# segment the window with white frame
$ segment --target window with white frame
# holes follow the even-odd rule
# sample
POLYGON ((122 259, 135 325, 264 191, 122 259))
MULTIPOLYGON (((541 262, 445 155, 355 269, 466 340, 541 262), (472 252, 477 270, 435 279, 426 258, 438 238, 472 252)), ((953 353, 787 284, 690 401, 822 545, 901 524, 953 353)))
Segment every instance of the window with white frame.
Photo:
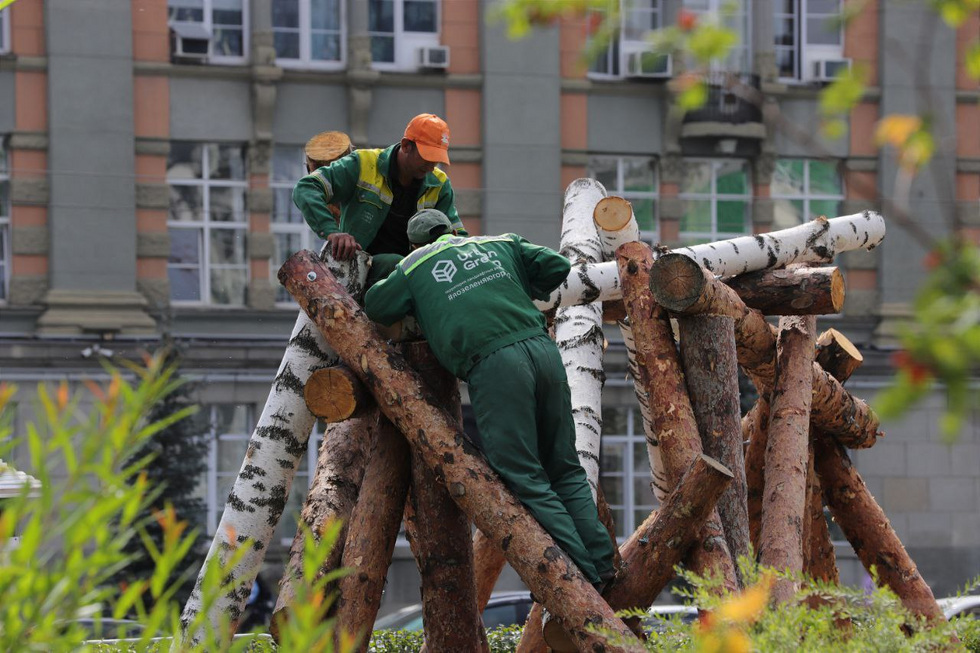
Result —
POLYGON ((440 0, 368 0, 368 32, 371 38, 372 63, 375 68, 381 70, 416 70, 419 66, 420 49, 439 45, 440 0))
MULTIPOLYGON (((199 491, 204 496, 206 505, 206 527, 209 534, 213 534, 216 530, 229 495, 241 469, 255 425, 255 411, 253 405, 239 404, 214 404, 207 407, 211 435, 207 473, 199 491)), ((298 515, 304 504, 309 486, 314 475, 318 449, 324 431, 323 425, 317 423, 306 445, 306 450, 297 467, 287 502, 272 540, 288 547, 296 532, 298 515)))
POLYGON ((838 68, 847 65, 843 59, 843 28, 841 0, 775 0, 774 31, 776 62, 779 79, 786 81, 807 81, 832 77, 838 68))
POLYGON ((649 157, 612 157, 596 156, 589 159, 588 172, 589 176, 599 181, 606 189, 608 194, 623 197, 631 203, 642 239, 652 243, 658 240, 657 206, 658 186, 655 160, 649 157))
POLYGON ((611 77, 665 77, 670 75, 669 58, 665 55, 659 55, 651 52, 649 38, 653 31, 661 28, 663 23, 661 0, 619 0, 619 24, 613 32, 609 45, 591 61, 589 75, 596 78, 611 77))
POLYGON ((748 0, 683 0, 684 9, 698 16, 699 20, 716 20, 722 25, 735 33, 737 40, 724 61, 713 64, 713 68, 730 72, 751 72, 751 18, 750 11, 753 3, 748 0))
POLYGON ((623 540, 632 534, 659 504, 656 499, 651 488, 652 477, 641 415, 636 407, 624 407, 602 406, 603 414, 601 456, 602 462, 600 484, 607 503, 612 513, 615 524, 617 538, 623 540))
POLYGON ((272 23, 277 63, 284 67, 298 67, 332 69, 343 68, 346 48, 345 15, 345 3, 341 0, 272 0, 272 23))
POLYGON ((833 161, 810 159, 778 159, 774 170, 770 187, 770 194, 774 207, 773 230, 783 229, 798 225, 820 216, 831 218, 840 215, 841 207, 844 197, 842 180, 838 164, 833 161))
POLYGON ((205 53, 209 63, 241 63, 246 60, 248 49, 248 0, 168 0, 168 20, 178 42, 175 46, 179 50, 182 46, 180 39, 206 39, 209 43, 205 53))
POLYGON ((10 51, 10 27, 9 8, 0 10, 0 55, 10 51))
POLYGON ((168 274, 172 301, 176 303, 245 306, 249 269, 246 244, 248 221, 246 206, 247 183, 245 146, 240 144, 222 144, 173 141, 170 147, 167 175, 170 191, 168 226, 171 250, 168 262, 168 274))
POLYGON ((680 198, 683 202, 684 212, 680 222, 680 238, 685 245, 711 242, 741 236, 751 233, 750 209, 751 205, 751 191, 749 165, 747 161, 739 159, 717 160, 686 160, 684 176, 680 185, 680 198))
POLYGON ((9 295, 9 284, 11 269, 11 260, 10 237, 11 230, 10 211, 10 195, 9 191, 10 185, 7 158, 6 141, 4 137, 0 135, 0 302, 5 302, 9 295))
POLYGON ((277 146, 273 153, 270 185, 273 195, 273 204, 271 218, 271 229, 275 242, 275 247, 270 269, 273 283, 277 288, 276 302, 284 306, 294 307, 295 303, 288 291, 278 283, 277 273, 282 264, 295 252, 306 249, 319 252, 325 242, 314 233, 292 201, 292 191, 297 181, 306 174, 304 151, 302 147, 277 146))

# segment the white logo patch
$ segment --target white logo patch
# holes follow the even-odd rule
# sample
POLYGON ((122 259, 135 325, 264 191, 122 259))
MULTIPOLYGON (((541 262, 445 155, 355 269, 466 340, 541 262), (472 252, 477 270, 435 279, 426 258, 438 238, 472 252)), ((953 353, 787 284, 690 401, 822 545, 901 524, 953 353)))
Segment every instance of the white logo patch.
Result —
POLYGON ((456 265, 450 260, 441 260, 432 268, 432 275, 437 282, 451 282, 453 279, 457 271, 456 265))
POLYGON ((441 137, 441 141, 444 145, 448 146, 449 144, 449 137, 447 133, 443 133, 441 137))

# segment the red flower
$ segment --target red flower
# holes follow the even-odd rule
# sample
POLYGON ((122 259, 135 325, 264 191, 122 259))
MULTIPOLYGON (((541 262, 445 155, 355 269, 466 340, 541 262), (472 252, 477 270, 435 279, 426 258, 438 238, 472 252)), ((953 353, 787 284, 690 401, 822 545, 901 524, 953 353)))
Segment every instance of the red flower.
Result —
POLYGON ((689 32, 695 28, 697 23, 697 14, 682 8, 679 12, 677 22, 679 28, 685 32, 689 32))

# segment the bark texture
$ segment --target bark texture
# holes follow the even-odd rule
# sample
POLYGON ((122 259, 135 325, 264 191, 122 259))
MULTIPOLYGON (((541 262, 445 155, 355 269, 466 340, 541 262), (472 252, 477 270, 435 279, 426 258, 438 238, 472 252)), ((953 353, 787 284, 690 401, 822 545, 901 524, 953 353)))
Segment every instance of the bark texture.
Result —
POLYGON ((737 366, 733 319, 726 316, 703 315, 678 319, 680 350, 688 392, 697 423, 704 452, 731 470, 733 478, 718 502, 717 507, 730 553, 736 563, 736 575, 741 586, 742 581, 737 562, 739 557, 749 555, 750 546, 744 456, 742 440, 737 366))
MULTIPOLYGON (((707 270, 692 261, 673 253, 659 258, 651 270, 650 285, 656 301, 670 311, 679 315, 711 314, 728 315, 734 318, 738 361, 754 383, 760 395, 767 395, 771 392, 775 371, 775 329, 767 323, 761 313, 747 307, 730 287, 717 280, 707 270), (700 292, 691 291, 692 287, 701 288, 700 292)), ((852 448, 866 448, 872 446, 880 435, 878 417, 867 403, 850 395, 841 384, 816 364, 812 369, 813 379, 812 421, 814 425, 835 435, 841 443, 852 448)))
MULTIPOLYGON (((317 542, 327 525, 335 521, 342 522, 341 530, 335 545, 318 573, 319 578, 340 566, 350 518, 364 476, 368 452, 372 447, 379 414, 372 397, 372 409, 368 415, 330 426, 321 443, 315 472, 306 501, 301 513, 301 521, 307 526, 317 542)), ((305 541, 303 530, 298 530, 291 546, 284 572, 279 585, 279 591, 270 629, 274 637, 278 637, 278 625, 281 619, 288 618, 288 609, 295 595, 294 585, 302 576, 305 541)))
MULTIPOLYGON (((208 566, 215 562, 226 564, 235 551, 249 538, 255 543, 232 572, 233 588, 210 606, 204 620, 217 630, 223 617, 230 617, 233 633, 237 628, 248 597, 288 498, 297 465, 305 451, 315 420, 304 402, 303 385, 315 370, 336 364, 339 360, 308 316, 302 310, 298 316, 266 403, 253 431, 240 472, 229 495, 211 545, 192 592, 181 614, 181 637, 175 639, 174 647, 194 645, 204 633, 204 626, 192 627, 202 609, 200 587, 208 566)), ((326 255, 323 267, 330 270, 347 293, 358 298, 363 292, 369 258, 366 253, 360 253, 354 260, 339 264, 326 255)))
MULTIPOLYGON (((632 326, 641 378, 635 380, 643 384, 649 391, 653 429, 661 450, 669 488, 673 488, 692 463, 703 452, 669 321, 665 311, 655 304, 649 291, 647 281, 653 257, 650 247, 641 243, 628 243, 617 249, 617 260, 624 286, 624 299, 632 326)), ((734 591, 737 587, 734 566, 717 512, 713 510, 698 535, 698 544, 691 549, 688 561, 691 570, 703 575, 713 573, 725 579, 723 590, 734 591)))
MULTIPOLYGON (((406 509, 406 529, 421 579, 425 646, 428 651, 489 651, 477 601, 469 521, 450 497, 445 486, 424 463, 417 451, 413 451, 409 500, 406 509)), ((440 366, 425 341, 402 344, 407 362, 425 378, 439 404, 458 424, 463 423, 457 378, 440 366)))
POLYGON ((747 508, 750 539, 753 551, 757 556, 759 549, 759 536, 761 528, 762 505, 765 483, 764 475, 765 465, 765 453, 768 441, 768 426, 770 414, 770 405, 767 396, 760 396, 754 406, 742 419, 742 440, 748 443, 745 453, 745 464, 747 495, 747 508))
POLYGON ((348 365, 355 371, 378 401, 380 408, 398 427, 439 478, 443 478, 454 500, 481 530, 501 545, 506 557, 528 587, 559 618, 581 648, 611 651, 640 650, 635 638, 539 524, 505 487, 459 428, 444 411, 434 408, 432 398, 418 374, 409 368, 402 357, 383 342, 364 313, 330 276, 325 266, 302 251, 290 258, 280 271, 279 278, 348 365), (599 626, 628 643, 614 646, 606 635, 586 631, 586 625, 599 626))
POLYGON ((314 371, 304 386, 304 398, 307 406, 312 414, 328 423, 340 422, 360 415, 374 406, 375 402, 354 374, 344 366, 336 366, 314 371))
POLYGON ((353 570, 340 580, 337 600, 336 619, 338 640, 345 631, 358 637, 357 651, 366 651, 375 619, 379 610, 386 577, 391 561, 404 510, 410 478, 410 449, 405 440, 388 419, 382 418, 379 423, 368 465, 365 471, 357 502, 352 513, 342 557, 341 565, 353 570))
MULTIPOLYGON (((877 212, 867 211, 862 213, 829 219, 821 218, 797 227, 770 233, 743 237, 679 249, 675 251, 697 261, 717 276, 728 277, 760 270, 783 267, 793 263, 831 261, 838 253, 859 249, 873 250, 883 239, 885 234, 885 221, 877 212)), ((622 295, 616 266, 610 261, 593 265, 573 266, 568 278, 547 300, 535 303, 543 312, 559 306, 619 299, 622 295)))
POLYGON ((481 612, 486 606, 506 562, 503 552, 499 545, 481 531, 477 529, 474 533, 472 546, 474 559, 474 573, 478 608, 481 612))
MULTIPOLYGON (((806 510, 806 484, 810 403, 813 397, 811 372, 815 339, 815 316, 791 316, 780 319, 776 382, 773 392, 768 442, 765 458, 765 484, 760 538, 759 559, 762 564, 799 574, 803 569, 803 523, 806 510)), ((798 589, 798 583, 790 579, 778 578, 773 583, 772 598, 778 602, 789 601, 798 589)))
POLYGON ((796 265, 787 268, 750 273, 732 278, 726 282, 738 295, 748 307, 758 310, 766 315, 819 315, 839 313, 843 307, 845 296, 845 285, 842 273, 835 267, 804 267, 796 265))
POLYGON ((811 430, 810 457, 807 494, 809 520, 809 536, 804 541, 804 571, 812 578, 830 583, 839 584, 839 576, 836 560, 836 555, 823 509, 823 496, 819 478, 816 472, 816 454, 811 430))

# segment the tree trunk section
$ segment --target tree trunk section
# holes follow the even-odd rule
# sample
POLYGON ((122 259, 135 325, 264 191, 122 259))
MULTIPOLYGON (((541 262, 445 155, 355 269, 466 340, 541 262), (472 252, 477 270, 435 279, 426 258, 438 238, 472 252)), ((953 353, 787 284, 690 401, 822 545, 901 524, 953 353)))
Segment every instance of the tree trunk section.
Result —
MULTIPOLYGON (((640 377, 634 382, 642 383, 649 393, 653 431, 660 448, 669 487, 673 488, 702 451, 698 430, 681 369, 679 356, 666 312, 654 303, 647 284, 653 254, 648 246, 641 243, 628 243, 617 249, 617 260, 623 284, 624 299, 633 329, 640 377)), ((713 510, 698 535, 698 545, 692 548, 688 559, 689 567, 700 575, 715 574, 725 579, 721 591, 736 591, 737 583, 734 567, 717 511, 713 510)))
MULTIPOLYGON (((738 361, 752 380, 761 396, 770 393, 775 373, 775 330, 758 311, 748 308, 731 288, 714 278, 710 273, 695 262, 680 255, 669 254, 658 259, 651 270, 650 285, 656 301, 671 312, 681 315, 709 314, 728 315, 734 318, 738 361)), ((814 425, 835 435, 843 445, 853 448, 866 448, 872 446, 880 435, 878 417, 867 403, 850 395, 841 385, 816 364, 812 369, 813 379, 812 420, 814 425)))
POLYGON ((823 496, 819 478, 816 472, 816 454, 813 442, 814 436, 811 430, 810 455, 810 462, 808 470, 808 483, 807 494, 809 521, 809 536, 804 541, 804 570, 811 578, 828 583, 839 584, 839 575, 836 563, 836 555, 823 509, 823 496))
POLYGON ((851 342, 845 336, 835 329, 831 328, 823 332, 818 338, 816 342, 817 351, 816 360, 826 372, 843 384, 847 381, 853 373, 863 362, 863 356, 851 342))
MULTIPOLYGON (((329 426, 320 447, 315 474, 301 516, 301 522, 307 526, 317 542, 325 528, 332 522, 339 521, 342 525, 336 544, 318 573, 317 579, 340 566, 350 518, 355 505, 366 467, 368 450, 372 447, 379 414, 372 397, 370 403, 374 408, 367 416, 329 426)), ((277 640, 280 621, 288 618, 288 610, 295 595, 294 584, 302 581, 305 541, 304 532, 299 528, 293 541, 283 575, 280 581, 277 601, 269 629, 277 640)))
POLYGON ((474 533, 472 546, 474 554, 474 573, 478 608, 481 613, 487 604, 506 562, 503 552, 498 544, 477 529, 474 533))
POLYGON ((354 373, 343 366, 336 366, 315 371, 304 386, 304 398, 307 406, 312 414, 328 423, 341 422, 350 418, 359 416, 376 404, 354 373))
MULTIPOLYGON (((254 544, 232 572, 234 587, 210 606, 203 621, 218 630, 223 618, 230 618, 232 633, 236 630, 248 598, 289 495, 296 468, 305 452, 315 419, 306 406, 303 394, 304 384, 314 370, 336 364, 339 360, 308 316, 302 310, 298 316, 266 403, 253 431, 240 472, 230 493, 209 550, 191 594, 181 614, 181 636, 175 639, 175 647, 192 647, 204 635, 205 626, 199 619, 202 608, 200 589, 207 569, 215 558, 225 565, 241 544, 250 539, 254 544)), ((347 293, 358 298, 363 292, 369 258, 366 253, 361 253, 349 262, 337 263, 325 254, 323 266, 335 274, 347 293)))
MULTIPOLYGON (((409 500, 406 509, 406 527, 421 579, 425 646, 428 651, 489 651, 477 601, 469 520, 450 497, 445 486, 424 463, 417 451, 413 451, 409 500)), ((440 398, 439 405, 460 425, 462 420, 458 380, 439 365, 425 341, 402 344, 407 362, 425 378, 435 397, 440 398)))
MULTIPOLYGON (((810 404, 813 397, 811 372, 815 339, 815 316, 793 316, 781 318, 778 344, 776 381, 771 401, 771 413, 765 461, 765 482, 759 556, 761 564, 799 574, 803 569, 803 551, 802 528, 806 505, 806 481, 810 404)), ((792 599, 799 585, 791 579, 778 578, 773 583, 772 596, 778 603, 792 599)))
POLYGON ((389 420, 382 418, 379 423, 376 436, 357 501, 352 513, 342 557, 342 566, 352 570, 340 580, 336 614, 336 630, 338 642, 345 632, 358 637, 357 651, 366 652, 375 619, 379 610, 385 582, 402 518, 410 479, 410 449, 405 440, 389 420))
POLYGON ((740 586, 744 586, 737 562, 740 557, 749 555, 750 543, 747 508, 747 496, 739 398, 738 375, 733 320, 726 316, 703 316, 679 318, 680 350, 689 396, 698 427, 704 452, 731 470, 733 479, 718 501, 717 507, 740 586))
POLYGON ((454 500, 483 532, 501 545, 507 559, 533 593, 558 617, 581 649, 603 648, 607 651, 640 650, 628 628, 614 614, 570 560, 498 478, 446 412, 433 407, 433 397, 416 373, 380 337, 362 311, 334 280, 325 267, 304 251, 290 258, 279 272, 280 280, 322 331, 325 337, 376 398, 383 413, 394 422, 439 478, 443 478, 454 500), (587 624, 625 638, 625 645, 613 645, 606 635, 587 631, 587 624))
POLYGON ((842 310, 845 296, 845 285, 842 273, 835 267, 803 267, 794 265, 784 269, 768 270, 737 276, 726 282, 738 295, 748 307, 758 310, 766 315, 822 315, 838 313, 842 310))
POLYGON ((759 537, 761 529, 762 507, 765 483, 764 473, 765 467, 765 453, 768 441, 768 429, 770 414, 770 405, 767 397, 761 395, 754 406, 742 419, 742 437, 748 444, 745 454, 745 464, 747 495, 747 506, 750 540, 756 558, 759 550, 759 537))
MULTIPOLYGON (((698 261, 718 277, 728 277, 761 270, 784 267, 792 263, 828 262, 841 252, 859 249, 873 250, 885 237, 885 223, 881 215, 870 210, 863 213, 829 219, 821 218, 790 229, 682 248, 675 251, 698 261)), ((617 266, 609 262, 572 267, 567 279, 547 300, 534 302, 544 312, 562 306, 620 299, 622 295, 617 266)))

